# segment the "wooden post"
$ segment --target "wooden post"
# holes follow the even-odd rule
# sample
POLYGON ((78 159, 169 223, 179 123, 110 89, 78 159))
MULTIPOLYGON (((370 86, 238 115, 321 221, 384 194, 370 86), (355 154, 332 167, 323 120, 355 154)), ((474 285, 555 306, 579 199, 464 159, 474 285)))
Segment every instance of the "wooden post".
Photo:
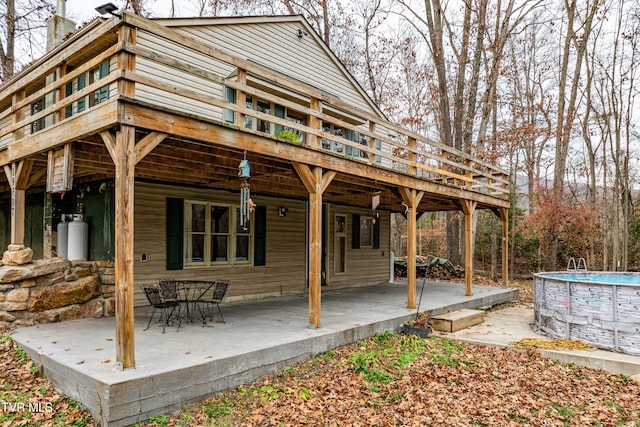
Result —
MULTIPOLYGON (((23 88, 12 95, 12 104, 14 107, 25 99, 26 95, 26 92, 23 88)), ((15 110, 12 120, 13 124, 21 122, 25 117, 25 107, 22 107, 15 110)), ((12 143, 24 137, 24 128, 18 128, 13 132, 12 139, 12 143)))
POLYGON ((473 217, 477 204, 475 201, 461 200, 462 208, 465 215, 465 296, 472 296, 473 259, 474 246, 473 225, 473 217))
POLYGON ((311 168, 306 164, 292 163, 302 182, 309 193, 309 316, 309 324, 319 329, 321 325, 320 309, 321 305, 321 273, 322 251, 322 195, 333 179, 336 175, 336 171, 328 171, 323 175, 322 168, 318 167, 311 168))
MULTIPOLYGON (((135 55, 125 51, 118 54, 117 61, 118 70, 130 72, 134 72, 136 60, 135 55)), ((118 82, 118 95, 125 96, 131 98, 135 97, 135 83, 132 81, 121 79, 118 82)), ((119 28, 119 42, 124 42, 134 44, 136 43, 136 29, 125 25, 119 28)))
MULTIPOLYGON (((237 90, 236 97, 236 104, 242 107, 246 107, 246 92, 239 90, 237 90)), ((245 69, 238 68, 237 73, 237 83, 247 84, 247 73, 245 69)), ((236 112, 236 125, 241 128, 246 127, 246 115, 240 112, 236 112)))
POLYGON ((33 160, 23 160, 3 166, 11 191, 11 216, 10 220, 11 234, 11 243, 10 248, 13 250, 19 250, 24 249, 25 213, 25 195, 28 184, 29 178, 33 164, 33 160))
POLYGON ((414 189, 410 189, 403 187, 399 187, 400 193, 404 202, 407 206, 407 308, 412 309, 416 308, 416 264, 417 244, 416 240, 417 224, 417 208, 425 192, 419 192, 414 189))
POLYGON ((417 139, 411 136, 409 136, 407 141, 409 149, 408 152, 408 160, 412 163, 408 167, 408 173, 413 176, 417 176, 417 169, 416 165, 417 161, 417 152, 416 154, 417 146, 417 139))
POLYGON ((116 132, 115 150, 115 282, 116 352, 116 364, 119 369, 126 369, 135 367, 134 346, 134 301, 133 297, 134 285, 133 257, 134 235, 134 193, 135 127, 124 125, 116 132))
POLYGON ((502 225, 502 282, 503 286, 508 286, 508 272, 509 270, 508 265, 509 261, 508 256, 508 230, 509 232, 508 223, 508 208, 499 208, 500 218, 502 225))
MULTIPOLYGON (((309 114, 308 119, 309 127, 318 130, 322 130, 322 122, 315 114, 309 114)), ((322 105, 318 98, 311 97, 310 100, 310 109, 318 113, 318 114, 322 112, 322 105)), ((320 138, 317 136, 309 133, 307 140, 310 147, 316 148, 320 148, 321 146, 320 138)))
MULTIPOLYGON (((54 103, 58 102, 65 98, 66 94, 66 84, 59 87, 55 96, 54 103)), ((65 119, 65 108, 55 110, 54 117, 54 123, 57 123, 65 119)), ((57 74, 57 80, 65 76, 67 71, 67 67, 65 63, 64 63, 57 67, 56 76, 57 74)))
MULTIPOLYGON (((374 150, 376 149, 376 140, 375 138, 370 136, 368 139, 368 147, 374 150)), ((376 164, 376 155, 371 153, 367 153, 367 155, 368 163, 374 165, 376 164)), ((369 131, 371 134, 375 134, 376 127, 376 123, 375 122, 370 120, 369 123, 369 131)))

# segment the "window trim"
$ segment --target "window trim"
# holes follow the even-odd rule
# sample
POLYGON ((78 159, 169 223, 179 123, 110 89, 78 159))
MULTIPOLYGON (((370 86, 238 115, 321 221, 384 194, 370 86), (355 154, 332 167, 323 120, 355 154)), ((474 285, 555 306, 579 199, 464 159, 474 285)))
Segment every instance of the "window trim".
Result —
POLYGON ((255 213, 251 213, 249 233, 238 233, 237 226, 237 210, 240 208, 238 204, 192 199, 185 199, 183 209, 184 220, 183 229, 183 243, 184 247, 183 256, 183 268, 188 269, 209 268, 243 266, 254 266, 255 238, 255 213), (194 204, 197 205, 205 205, 205 221, 203 262, 197 262, 189 261, 187 257, 189 246, 191 244, 190 237, 193 233, 189 229, 188 219, 190 210, 194 204), (213 233, 211 230, 211 206, 225 207, 229 209, 229 229, 228 233, 213 233), (212 237, 215 235, 224 235, 228 235, 227 257, 227 261, 215 261, 211 260, 211 249, 212 237), (249 236, 249 244, 247 260, 236 260, 237 236, 249 236))

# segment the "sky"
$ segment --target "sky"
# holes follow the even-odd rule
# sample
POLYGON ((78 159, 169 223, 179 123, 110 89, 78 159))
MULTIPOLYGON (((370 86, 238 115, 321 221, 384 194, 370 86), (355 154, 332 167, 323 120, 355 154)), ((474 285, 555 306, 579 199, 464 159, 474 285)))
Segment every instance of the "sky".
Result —
MULTIPOLYGON (((67 17, 74 20, 79 24, 85 21, 91 20, 99 15, 94 8, 109 2, 108 0, 66 0, 66 13, 67 17)), ((171 3, 170 0, 152 0, 145 3, 145 8, 153 12, 153 17, 165 17, 169 16, 171 3)), ((176 0, 176 16, 192 16, 195 9, 190 1, 186 0, 176 0)), ((120 9, 124 6, 125 0, 111 0, 110 2, 120 9)))

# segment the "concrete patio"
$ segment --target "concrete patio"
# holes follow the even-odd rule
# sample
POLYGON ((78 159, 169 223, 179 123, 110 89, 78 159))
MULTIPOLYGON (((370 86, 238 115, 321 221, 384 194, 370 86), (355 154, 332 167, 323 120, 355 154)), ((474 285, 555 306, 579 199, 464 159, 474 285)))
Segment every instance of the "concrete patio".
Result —
MULTIPOLYGON (((123 371, 117 369, 115 361, 115 318, 85 319, 19 328, 12 337, 42 368, 44 374, 62 392, 82 403, 103 426, 127 426, 160 414, 166 414, 201 400, 214 393, 249 382, 326 351, 380 333, 399 330, 401 323, 415 316, 416 310, 406 309, 406 281, 396 283, 334 290, 322 288, 322 327, 318 329, 308 327, 308 295, 304 294, 224 304, 222 308, 226 323, 188 324, 179 329, 168 327, 165 334, 157 323, 144 332, 150 311, 145 307, 137 308, 135 331, 136 368, 123 371)), ((463 284, 427 282, 420 304, 420 311, 430 311, 434 314, 465 308, 487 307, 518 299, 518 289, 481 286, 473 286, 473 296, 465 297, 463 284)), ((418 281, 417 295, 420 299, 422 281, 418 281)))

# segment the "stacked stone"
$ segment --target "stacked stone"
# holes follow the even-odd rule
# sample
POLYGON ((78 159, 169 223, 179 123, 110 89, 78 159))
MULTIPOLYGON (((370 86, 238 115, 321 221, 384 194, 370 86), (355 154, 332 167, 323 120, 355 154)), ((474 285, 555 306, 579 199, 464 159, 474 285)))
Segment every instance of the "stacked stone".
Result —
POLYGON ((114 298, 115 294, 113 264, 109 262, 70 261, 62 258, 54 258, 45 260, 38 260, 22 265, 8 265, 0 266, 0 327, 14 327, 22 325, 32 325, 38 323, 47 323, 80 318, 95 318, 113 314, 115 310, 114 298))

